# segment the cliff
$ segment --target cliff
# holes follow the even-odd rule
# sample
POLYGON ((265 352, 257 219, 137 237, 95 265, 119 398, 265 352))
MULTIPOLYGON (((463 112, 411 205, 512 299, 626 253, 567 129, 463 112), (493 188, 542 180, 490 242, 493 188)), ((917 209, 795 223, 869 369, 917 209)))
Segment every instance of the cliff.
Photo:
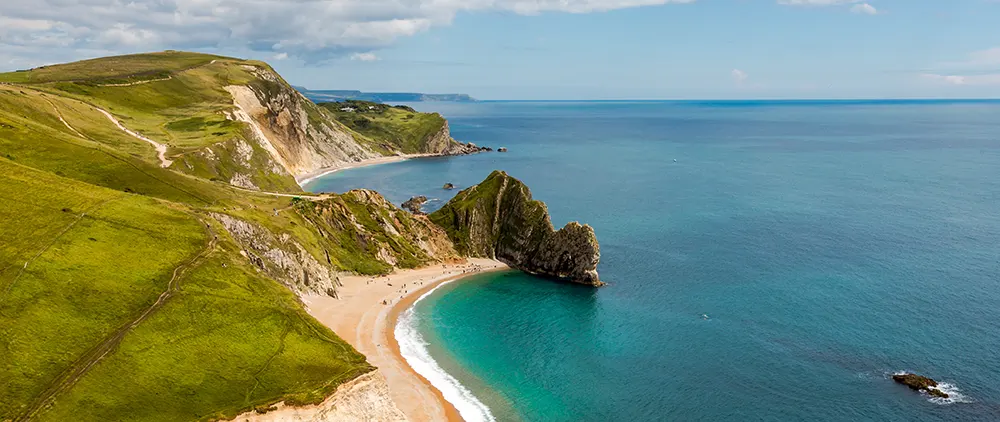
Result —
POLYGON ((445 229, 459 253, 470 256, 494 258, 525 272, 583 284, 598 286, 602 285, 596 270, 600 257, 599 247, 593 228, 573 221, 558 231, 554 230, 545 204, 532 199, 529 189, 520 181, 501 171, 495 171, 481 183, 462 191, 443 207, 429 216, 432 221, 445 229))
MULTIPOLYGON (((184 52, 163 52, 97 59, 0 75, 0 82, 19 83, 60 97, 71 98, 102 112, 132 133, 163 150, 159 159, 136 139, 111 139, 106 132, 89 132, 90 120, 73 127, 95 142, 126 151, 173 170, 251 190, 291 192, 301 191, 296 181, 310 174, 384 156, 404 154, 451 154, 476 152, 451 138, 445 119, 438 114, 417 112, 407 107, 391 107, 376 103, 366 103, 354 113, 342 113, 339 107, 319 107, 292 87, 265 62, 184 52)), ((77 115, 72 112, 64 117, 70 121, 77 115)))

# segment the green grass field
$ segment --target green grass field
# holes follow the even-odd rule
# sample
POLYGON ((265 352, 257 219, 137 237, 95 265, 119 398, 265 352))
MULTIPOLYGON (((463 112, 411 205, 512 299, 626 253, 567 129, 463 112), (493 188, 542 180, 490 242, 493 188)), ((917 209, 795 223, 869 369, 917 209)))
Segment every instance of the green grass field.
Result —
POLYGON ((446 121, 441 115, 434 113, 421 113, 408 109, 363 101, 348 100, 343 102, 320 104, 320 106, 333 115, 335 119, 351 129, 367 138, 369 146, 383 153, 425 153, 428 139, 445 127, 446 121), (346 108, 351 108, 355 111, 342 111, 346 108))
POLYGON ((202 65, 223 57, 188 52, 169 51, 165 52, 140 54, 101 58, 64 64, 45 66, 29 70, 0 74, 0 82, 29 83, 38 83, 68 81, 77 81, 93 83, 119 83, 130 80, 144 80, 151 76, 164 76, 174 72, 202 65))

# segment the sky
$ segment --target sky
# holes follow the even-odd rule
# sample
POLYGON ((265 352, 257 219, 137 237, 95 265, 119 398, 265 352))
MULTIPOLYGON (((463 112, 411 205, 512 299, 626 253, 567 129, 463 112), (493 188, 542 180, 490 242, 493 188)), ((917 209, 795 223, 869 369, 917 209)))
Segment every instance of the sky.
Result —
POLYGON ((466 93, 480 99, 780 99, 875 98, 1000 98, 1000 0, 128 0, 0 0, 0 70, 12 70, 101 56, 172 49, 198 51, 269 61, 290 83, 314 89, 355 89, 367 91, 466 93))

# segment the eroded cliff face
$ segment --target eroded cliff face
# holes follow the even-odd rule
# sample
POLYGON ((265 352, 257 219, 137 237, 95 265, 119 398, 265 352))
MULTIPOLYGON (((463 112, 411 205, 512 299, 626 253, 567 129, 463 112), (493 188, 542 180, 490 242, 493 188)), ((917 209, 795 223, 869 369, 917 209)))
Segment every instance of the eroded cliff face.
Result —
POLYGON ((494 171, 485 181, 461 192, 446 205, 429 216, 432 221, 445 229, 460 254, 476 257, 494 258, 525 272, 585 284, 599 286, 604 284, 599 280, 596 268, 600 258, 599 246, 593 228, 572 221, 559 231, 555 231, 544 203, 532 199, 530 191, 523 183, 501 171, 494 171))
POLYGON ((246 64, 245 67, 258 78, 250 85, 232 85, 225 88, 233 96, 235 108, 233 118, 248 124, 257 141, 287 172, 297 178, 324 168, 334 168, 355 162, 378 157, 379 154, 364 146, 348 130, 326 115, 325 111, 318 107, 285 82, 271 70, 246 64))
POLYGON ((394 267, 413 268, 439 262, 448 262, 458 259, 458 255, 444 230, 432 223, 424 216, 413 215, 393 205, 377 192, 362 189, 355 190, 320 201, 303 201, 297 205, 296 210, 319 234, 327 245, 332 263, 337 266, 368 274, 386 274, 394 267))
POLYGON ((324 294, 337 298, 336 290, 338 279, 337 273, 330 266, 322 264, 289 234, 276 235, 262 226, 221 213, 211 213, 212 217, 220 222, 243 249, 240 253, 262 271, 288 287, 298 295, 311 294, 324 294))

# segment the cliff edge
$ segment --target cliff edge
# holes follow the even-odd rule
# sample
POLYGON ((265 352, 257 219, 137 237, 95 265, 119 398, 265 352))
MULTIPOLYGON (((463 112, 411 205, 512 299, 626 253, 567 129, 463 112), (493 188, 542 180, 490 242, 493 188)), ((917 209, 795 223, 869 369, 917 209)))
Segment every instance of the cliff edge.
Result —
POLYGON ((599 244, 591 226, 572 222, 558 231, 554 230, 545 204, 532 198, 530 191, 522 182, 501 171, 494 171, 482 182, 459 193, 443 207, 429 216, 432 221, 445 229, 461 255, 494 258, 520 270, 533 274, 594 286, 602 286, 596 268, 600 258, 599 244))

